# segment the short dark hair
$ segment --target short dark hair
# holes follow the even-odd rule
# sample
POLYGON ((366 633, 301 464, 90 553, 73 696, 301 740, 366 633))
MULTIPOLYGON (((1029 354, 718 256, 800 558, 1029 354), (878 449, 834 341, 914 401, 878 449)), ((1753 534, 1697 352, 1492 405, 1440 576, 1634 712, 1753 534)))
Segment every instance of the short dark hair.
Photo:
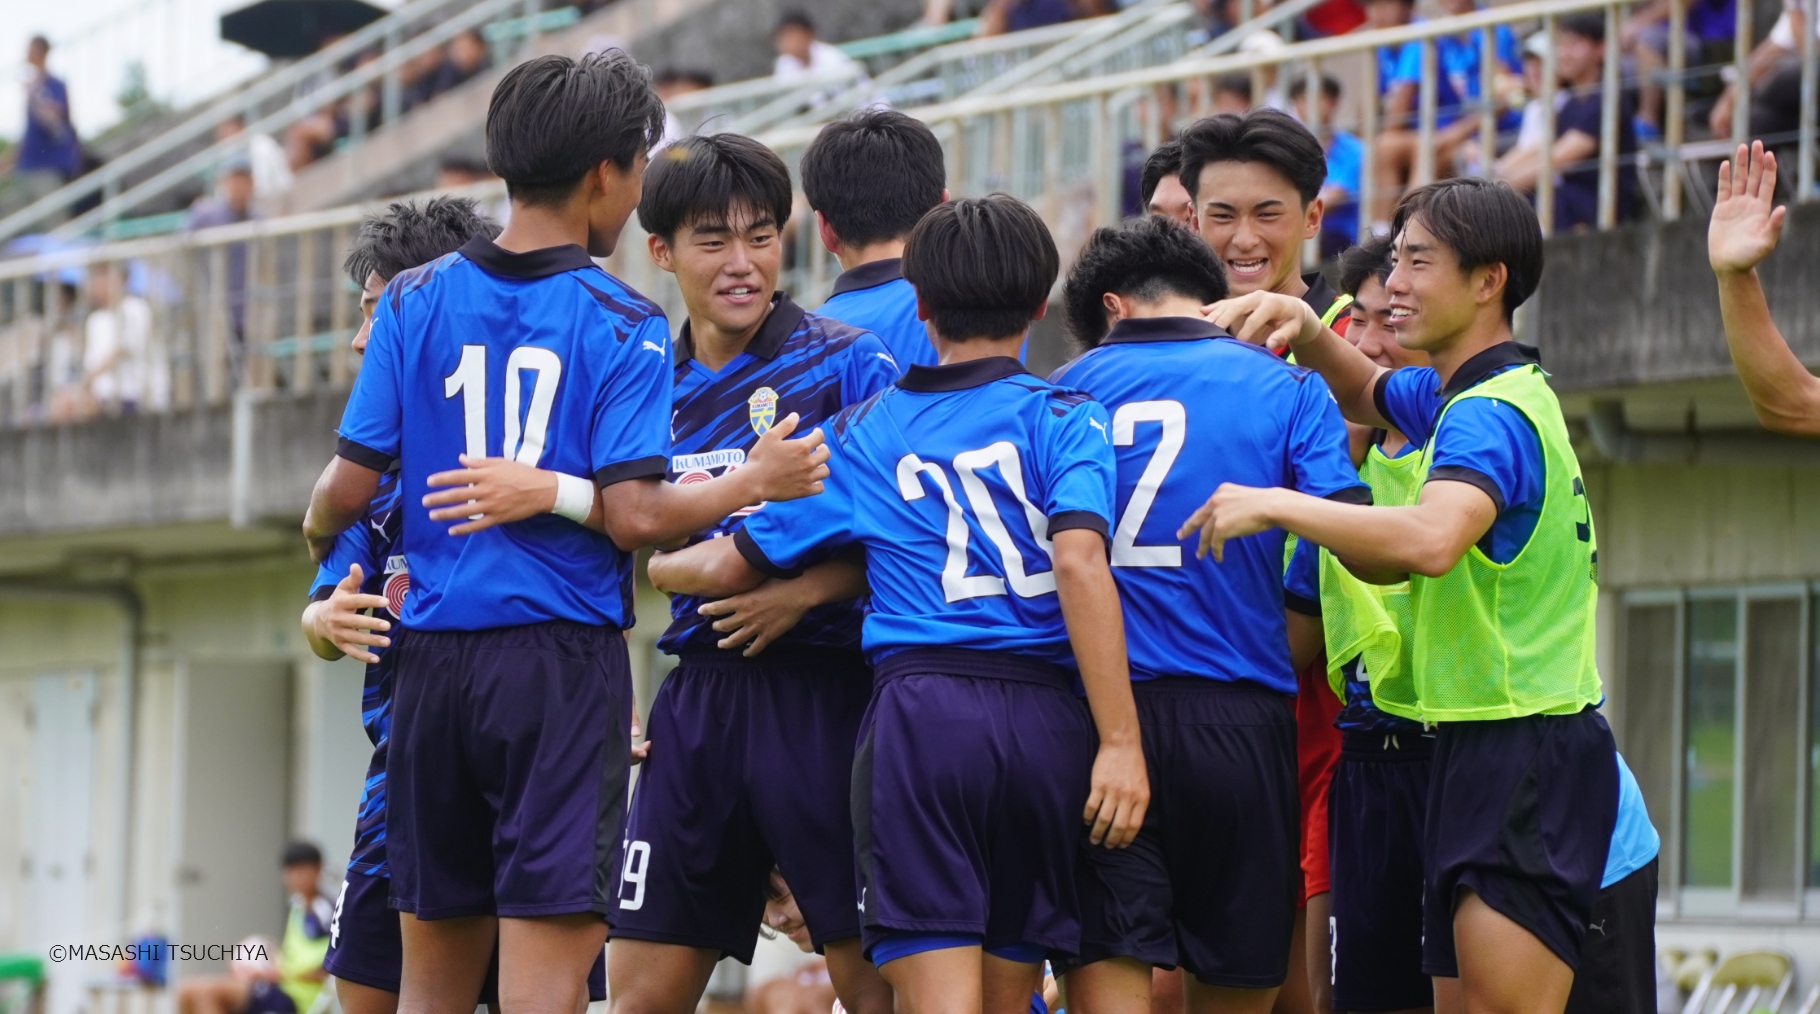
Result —
MULTIPOLYGON (((1332 76, 1322 75, 1320 81, 1321 94, 1326 98, 1337 102, 1341 98, 1342 90, 1340 82, 1332 76)), ((1296 75, 1290 84, 1289 95, 1292 100, 1302 98, 1307 90, 1307 75, 1296 75)))
POLYGON ((322 865, 323 857, 317 846, 310 842, 298 840, 287 843, 281 855, 281 867, 286 868, 304 865, 322 865))
POLYGON ((1557 32, 1574 34, 1596 43, 1603 44, 1605 40, 1606 18, 1602 11, 1577 11, 1559 16, 1557 23, 1557 32))
POLYGON ((574 59, 555 55, 538 56, 508 71, 492 94, 485 126, 487 160, 492 173, 504 179, 509 196, 526 204, 555 204, 567 199, 588 173, 607 160, 626 170, 663 135, 664 106, 651 89, 649 71, 620 49, 574 59))
POLYGON ((28 40, 28 53, 32 48, 41 49, 47 53, 51 50, 51 43, 45 35, 39 34, 35 34, 28 40))
POLYGON ((705 88, 714 86, 714 79, 711 74, 700 70, 666 67, 657 71, 653 77, 653 86, 660 86, 674 84, 693 84, 705 88))
POLYGON ((1252 99, 1252 78, 1248 72, 1231 72, 1219 76, 1215 79, 1214 88, 1215 93, 1225 92, 1240 95, 1249 103, 1252 99))
POLYGON ((1059 254, 1047 226, 1032 208, 1008 194, 996 193, 989 196, 945 202, 930 210, 910 233, 902 262, 902 274, 914 287, 936 333, 950 342, 979 338, 1004 338, 1023 333, 1049 296, 1059 270, 1059 254))
POLYGON ((438 171, 467 173, 483 176, 492 174, 484 158, 470 153, 456 151, 445 154, 438 160, 438 171))
POLYGON ((1364 243, 1345 250, 1339 257, 1341 291, 1355 298, 1367 279, 1374 278, 1382 285, 1387 283, 1389 275, 1394 265, 1392 259, 1393 237, 1389 235, 1379 235, 1368 238, 1364 243))
POLYGON ((945 157, 940 142, 924 122, 894 110, 863 110, 825 125, 801 156, 800 171, 803 189, 811 209, 822 213, 841 242, 861 247, 906 236, 927 211, 942 202, 945 185, 945 157))
POLYGON ((1087 349, 1097 346, 1109 329, 1102 299, 1107 292, 1151 302, 1171 294, 1192 297, 1208 304, 1225 298, 1229 291, 1220 261, 1202 239, 1176 220, 1160 216, 1147 216, 1118 227, 1104 227, 1095 231, 1077 256, 1064 286, 1062 298, 1067 332, 1087 349))
POLYGON ((454 251, 478 235, 491 240, 499 234, 500 226, 478 211, 475 200, 440 195, 421 202, 400 200, 389 205, 384 212, 364 218, 357 228, 344 262, 344 270, 356 286, 364 286, 370 274, 376 274, 388 282, 399 273, 432 261, 454 251))
POLYGON ((1544 246, 1539 222, 1531 205, 1505 182, 1475 177, 1456 177, 1424 185, 1406 193, 1396 206, 1391 232, 1400 236, 1408 223, 1419 220, 1423 227, 1454 252, 1463 272, 1498 262, 1506 265, 1508 275, 1503 298, 1506 319, 1537 289, 1544 265, 1544 246))
POLYGON ((1162 179, 1172 175, 1179 175, 1180 171, 1182 146, 1180 140, 1168 140, 1154 150, 1145 161, 1141 171, 1140 186, 1141 209, 1147 209, 1162 179))
POLYGON ((774 29, 774 33, 788 27, 797 27, 814 34, 816 30, 813 22, 807 13, 801 10, 791 10, 785 12, 780 18, 774 29))
POLYGON ((1182 135, 1183 149, 1181 176, 1184 187, 1199 201, 1198 185, 1202 168, 1209 163, 1232 161, 1263 164, 1276 171, 1294 186, 1305 205, 1317 198, 1328 174, 1325 152, 1321 144, 1309 130, 1292 116, 1271 108, 1258 108, 1243 114, 1224 114, 1207 117, 1192 124, 1182 135))
POLYGON ((768 219, 781 230, 790 216, 793 192, 787 167, 775 152, 756 140, 739 134, 722 133, 681 139, 661 149, 646 172, 637 216, 644 230, 669 242, 685 226, 711 224, 744 229, 768 219), (742 223, 733 222, 730 216, 743 210, 750 218, 742 223))

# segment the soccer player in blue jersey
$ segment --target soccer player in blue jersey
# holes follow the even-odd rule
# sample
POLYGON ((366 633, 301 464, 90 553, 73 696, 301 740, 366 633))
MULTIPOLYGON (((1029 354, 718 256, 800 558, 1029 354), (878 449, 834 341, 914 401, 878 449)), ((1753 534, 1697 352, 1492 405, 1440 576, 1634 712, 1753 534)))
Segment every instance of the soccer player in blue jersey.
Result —
POLYGON ((1344 424, 1320 376, 1232 338, 1200 317, 1200 307, 1227 295, 1221 267, 1206 243, 1173 221, 1156 215, 1094 233, 1076 260, 1063 294, 1070 334, 1088 350, 1050 379, 1088 391, 1110 411, 1120 481, 1110 559, 1124 605, 1131 675, 1153 794, 1143 829, 1129 850, 1085 849, 1081 863, 1082 949, 1066 979, 1071 1007, 1087 1014, 1144 1014, 1153 967, 1183 967, 1189 1012, 1268 1012, 1289 970, 1290 941, 1301 878, 1297 863, 1299 812, 1294 704, 1297 682, 1286 629, 1282 531, 1265 532, 1229 549, 1223 565, 1196 559, 1173 534, 1178 523, 1223 482, 1267 483, 1353 504, 1371 501, 1348 458, 1344 424))
MULTIPOLYGON (((400 544, 402 526, 396 470, 385 473, 363 519, 340 534, 320 564, 302 619, 304 634, 317 656, 332 660, 348 655, 366 663, 361 721, 374 748, 359 805, 355 841, 331 926, 331 945, 323 966, 337 979, 337 998, 346 1014, 392 1014, 397 1004, 401 955, 398 916, 389 909, 390 877, 386 856, 385 796, 386 748, 392 709, 392 659, 389 636, 409 587, 408 565, 400 544)), ((399 273, 451 253, 474 237, 493 238, 500 227, 478 213, 470 199, 439 197, 420 204, 398 202, 360 224, 345 261, 346 273, 360 287, 362 322, 351 343, 356 354, 365 352, 374 312, 385 285, 399 273)))
POLYGON ((1611 848, 1621 795, 1613 739, 1595 706, 1603 697, 1595 660, 1596 544, 1582 477, 1557 403, 1530 349, 1511 340, 1511 314, 1536 288, 1544 261, 1540 228, 1528 203, 1505 184, 1461 177, 1418 188, 1398 204, 1394 268, 1386 285, 1399 344, 1429 352, 1433 367, 1387 370, 1328 329, 1299 301, 1259 292, 1213 306, 1210 317, 1243 338, 1288 346, 1329 382, 1345 415, 1360 424, 1395 427, 1421 446, 1411 504, 1371 507, 1333 504, 1281 489, 1223 486, 1181 529, 1201 532, 1201 549, 1219 555, 1226 540, 1278 526, 1331 550, 1355 575, 1379 584, 1409 580, 1413 650, 1403 699, 1393 702, 1389 683, 1373 682, 1374 703, 1438 724, 1424 830, 1423 971, 1436 978, 1437 1008, 1556 1012, 1566 1006, 1611 848))
POLYGON ((900 267, 904 244, 909 232, 929 209, 946 200, 944 150, 926 123, 894 110, 867 109, 826 125, 803 154, 800 169, 804 194, 815 213, 821 241, 838 258, 843 271, 818 313, 876 334, 902 367, 936 364, 936 352, 916 311, 915 296, 900 267))
POLYGON ((538 57, 509 71, 493 94, 486 125, 489 163, 506 181, 513 214, 496 242, 477 237, 457 252, 395 278, 378 302, 364 363, 342 421, 337 457, 319 481, 303 528, 318 557, 367 510, 382 474, 397 462, 413 588, 393 647, 395 705, 388 751, 388 856, 404 945, 399 1009, 409 1014, 471 1014, 496 937, 504 1007, 567 1012, 580 1005, 587 970, 604 943, 627 787, 631 694, 623 628, 631 623, 632 549, 685 537, 745 504, 815 493, 826 470, 818 436, 785 442, 796 420, 783 418, 736 474, 688 487, 668 483, 670 380, 668 327, 659 309, 602 271, 590 259, 610 253, 638 197, 645 153, 661 131, 662 112, 643 67, 619 51, 582 58, 538 57), (557 513, 506 524, 458 487, 427 495, 431 473, 491 456, 558 471, 557 513), (450 519, 468 539, 450 539, 437 522, 450 519), (597 514, 605 535, 576 524, 597 514))
POLYGON ((911 231, 902 261, 941 364, 912 366, 895 385, 839 415, 831 425, 832 475, 822 496, 766 507, 733 536, 654 558, 651 574, 658 586, 699 595, 735 593, 856 546, 863 547, 872 597, 862 639, 877 676, 853 770, 854 817, 864 944, 907 1014, 1023 1014, 1041 980, 1043 958, 1076 954, 1080 933, 1073 873, 1083 820, 1094 845, 1125 847, 1141 825, 1149 793, 1127 671, 1122 617, 1106 556, 1116 478, 1107 415, 1088 395, 1034 378, 1015 359, 1030 322, 1043 314, 1059 261, 1047 229, 1033 210, 1007 195, 941 204, 911 231), (1077 678, 1086 689, 1086 708, 1074 693, 1077 678))
MULTIPOLYGON (((834 559, 787 583, 822 590, 831 582, 845 588, 844 600, 810 610, 780 639, 754 648, 724 647, 696 597, 678 594, 660 648, 680 658, 650 707, 649 732, 658 749, 645 766, 631 803, 613 926, 611 980, 615 1014, 687 1014, 694 1011, 715 964, 724 955, 751 962, 773 864, 787 879, 843 1006, 852 1014, 890 1014, 891 991, 861 954, 849 800, 853 751, 873 678, 860 650, 864 566, 834 559)), ((788 412, 814 427, 891 385, 901 371, 882 343, 868 332, 804 310, 775 288, 792 198, 789 170, 775 153, 749 137, 723 134, 681 140, 659 152, 646 176, 639 214, 655 263, 675 276, 689 315, 676 342, 669 482, 693 485, 740 467, 757 440, 788 412)), ((744 507, 690 537, 691 543, 731 536, 760 505, 744 507)))

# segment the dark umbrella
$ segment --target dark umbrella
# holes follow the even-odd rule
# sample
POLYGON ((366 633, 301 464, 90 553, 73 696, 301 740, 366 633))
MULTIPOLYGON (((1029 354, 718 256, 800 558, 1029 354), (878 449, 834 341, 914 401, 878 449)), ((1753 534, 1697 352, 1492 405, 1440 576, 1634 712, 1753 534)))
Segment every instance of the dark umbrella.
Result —
POLYGON ((384 16, 387 11, 361 0, 261 0, 255 4, 221 15, 220 38, 278 58, 306 56, 316 51, 329 36, 353 32, 384 16))

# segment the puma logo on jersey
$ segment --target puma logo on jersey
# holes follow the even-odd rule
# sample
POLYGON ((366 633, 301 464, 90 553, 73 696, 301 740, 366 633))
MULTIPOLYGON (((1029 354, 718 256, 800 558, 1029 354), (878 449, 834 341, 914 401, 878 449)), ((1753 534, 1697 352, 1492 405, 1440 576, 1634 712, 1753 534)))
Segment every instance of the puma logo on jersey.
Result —
POLYGON ((897 367, 895 360, 892 356, 882 352, 879 352, 874 354, 879 358, 884 360, 889 363, 895 368, 897 367))
POLYGON ((665 354, 665 348, 660 344, 645 339, 642 344, 643 349, 649 349, 661 355, 665 354))
POLYGON ((1103 439, 1110 445, 1110 439, 1105 427, 1095 419, 1089 418, 1088 422, 1090 426, 1099 431, 1103 439))

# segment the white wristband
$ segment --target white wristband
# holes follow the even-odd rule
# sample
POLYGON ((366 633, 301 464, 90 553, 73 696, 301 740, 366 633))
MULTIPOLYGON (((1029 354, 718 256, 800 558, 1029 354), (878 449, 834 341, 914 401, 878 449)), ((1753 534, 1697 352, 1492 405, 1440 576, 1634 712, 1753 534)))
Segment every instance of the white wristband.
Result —
POLYGON ((594 483, 584 478, 560 472, 556 474, 557 484, 555 503, 549 512, 580 524, 585 523, 594 506, 596 493, 594 483))

